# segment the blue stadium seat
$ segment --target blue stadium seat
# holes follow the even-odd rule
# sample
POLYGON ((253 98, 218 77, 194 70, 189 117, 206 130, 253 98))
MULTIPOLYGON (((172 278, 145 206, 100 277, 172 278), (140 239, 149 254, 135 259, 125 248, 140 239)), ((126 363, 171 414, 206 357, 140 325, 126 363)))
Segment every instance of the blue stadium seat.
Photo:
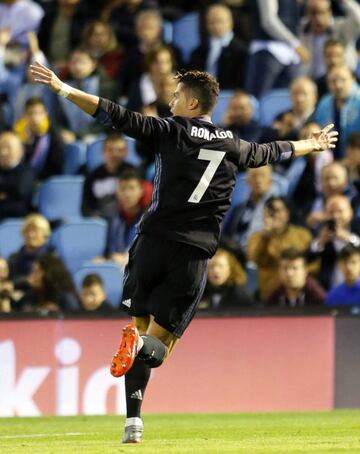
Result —
POLYGON ((246 268, 247 277, 247 281, 245 287, 246 289, 249 294, 254 295, 255 293, 258 289, 258 273, 256 264, 252 262, 248 262, 246 268))
POLYGON ((119 265, 114 262, 109 262, 98 264, 90 262, 85 262, 73 275, 74 280, 77 290, 80 291, 83 279, 89 274, 93 274, 94 273, 100 276, 104 283, 107 295, 107 300, 113 307, 118 308, 122 297, 122 290, 123 272, 119 265))
POLYGON ((10 255, 18 250, 23 244, 23 238, 21 234, 21 230, 23 222, 23 219, 11 219, 9 218, 0 223, 0 256, 7 259, 10 255))
POLYGON ((221 90, 214 110, 212 114, 212 120, 215 125, 220 125, 222 121, 225 112, 229 103, 230 98, 231 98, 234 92, 233 90, 221 90))
MULTIPOLYGON (((104 162, 103 157, 103 147, 104 139, 102 138, 95 141, 88 145, 86 161, 87 170, 91 171, 93 170, 104 162)), ((136 151, 136 143, 135 139, 129 137, 125 137, 127 143, 128 149, 126 160, 129 163, 135 166, 139 166, 141 164, 141 160, 136 151)))
POLYGON ((75 175, 80 167, 86 162, 86 145, 82 142, 78 141, 65 146, 64 155, 64 174, 69 175, 75 175))
MULTIPOLYGON (((234 190, 232 197, 232 207, 233 207, 245 201, 249 195, 250 189, 247 183, 246 176, 244 173, 238 175, 234 190)), ((286 196, 288 191, 289 183, 286 177, 275 173, 273 173, 272 178, 273 180, 272 187, 274 195, 286 196)))
POLYGON ((69 271, 73 272, 81 267, 83 263, 92 259, 96 256, 103 255, 105 249, 107 232, 107 223, 101 219, 80 219, 77 221, 71 221, 63 224, 54 231, 51 240, 52 244, 64 262, 69 271))
POLYGON ((199 13, 191 13, 185 15, 179 19, 174 22, 173 27, 173 45, 180 49, 185 64, 188 63, 192 50, 197 47, 200 43, 199 26, 199 13))
POLYGON ((86 158, 86 163, 87 171, 89 172, 93 171, 93 170, 104 162, 103 157, 103 151, 102 153, 103 147, 104 139, 100 139, 88 144, 86 158))
MULTIPOLYGON (((212 115, 212 120, 215 125, 220 125, 222 121, 224 114, 227 109, 230 99, 233 96, 234 92, 233 90, 221 90, 219 95, 218 100, 212 115)), ((255 97, 250 95, 250 96, 254 111, 253 116, 254 119, 258 119, 259 115, 259 105, 258 101, 255 97)))
POLYGON ((269 126, 273 120, 278 114, 291 108, 291 102, 288 89, 274 89, 260 99, 259 108, 259 114, 260 122, 262 126, 269 126))
POLYGON ((40 186, 38 206, 40 213, 44 215, 48 220, 52 221, 61 219, 62 220, 81 217, 81 205, 83 188, 84 176, 57 176, 49 178, 40 186))

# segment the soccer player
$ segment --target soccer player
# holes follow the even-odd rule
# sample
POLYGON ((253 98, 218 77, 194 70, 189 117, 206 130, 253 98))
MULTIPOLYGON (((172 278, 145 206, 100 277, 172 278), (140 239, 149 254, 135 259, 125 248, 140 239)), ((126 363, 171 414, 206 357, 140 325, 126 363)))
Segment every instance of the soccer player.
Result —
POLYGON ((108 100, 65 85, 51 70, 36 62, 30 68, 36 82, 47 85, 51 90, 75 104, 82 110, 128 135, 142 141, 154 152, 156 164, 153 196, 151 205, 138 224, 138 234, 129 252, 129 262, 125 271, 122 304, 133 318, 133 323, 124 328, 119 348, 112 361, 111 372, 115 377, 125 375, 127 410, 123 443, 136 443, 142 441, 143 425, 140 412, 143 397, 150 375, 150 369, 161 365, 171 352, 194 316, 206 282, 208 258, 214 255, 218 244, 221 222, 228 208, 239 168, 263 166, 272 162, 334 147, 337 140, 337 132, 331 130, 334 125, 329 125, 306 140, 291 142, 281 141, 264 144, 250 143, 237 138, 231 131, 217 127, 211 120, 211 113, 216 103, 220 85, 211 75, 205 72, 189 71, 177 76, 177 86, 169 106, 173 116, 169 118, 148 117, 129 110, 108 100))

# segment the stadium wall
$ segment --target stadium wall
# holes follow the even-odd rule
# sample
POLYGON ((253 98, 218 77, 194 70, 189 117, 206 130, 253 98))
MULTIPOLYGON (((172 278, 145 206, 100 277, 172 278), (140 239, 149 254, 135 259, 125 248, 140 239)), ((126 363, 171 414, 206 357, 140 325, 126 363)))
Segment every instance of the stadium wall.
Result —
MULTIPOLYGON (((351 320, 350 325, 326 316, 274 317, 200 318, 195 319, 165 366, 153 371, 144 406, 144 412, 221 412, 313 410, 329 410, 346 402, 360 404, 360 400, 354 400, 346 390, 350 382, 354 391, 356 384, 349 379, 355 354, 357 358, 356 372, 360 373, 359 342, 359 320, 351 320), (339 324, 339 341, 335 341, 339 324), (347 339, 344 333, 350 333, 347 339)), ((118 342, 119 332, 124 320, 115 319, 81 320, 0 320, 0 416, 67 415, 125 413, 124 379, 114 379, 108 372, 109 361, 118 342)))

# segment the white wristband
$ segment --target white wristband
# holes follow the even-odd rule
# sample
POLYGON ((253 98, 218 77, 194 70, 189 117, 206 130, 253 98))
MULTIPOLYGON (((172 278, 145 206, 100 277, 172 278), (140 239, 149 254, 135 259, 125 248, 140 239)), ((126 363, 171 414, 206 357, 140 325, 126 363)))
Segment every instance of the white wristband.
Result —
POLYGON ((57 93, 58 95, 62 97, 67 98, 71 92, 72 89, 71 88, 68 84, 62 83, 60 90, 57 93))

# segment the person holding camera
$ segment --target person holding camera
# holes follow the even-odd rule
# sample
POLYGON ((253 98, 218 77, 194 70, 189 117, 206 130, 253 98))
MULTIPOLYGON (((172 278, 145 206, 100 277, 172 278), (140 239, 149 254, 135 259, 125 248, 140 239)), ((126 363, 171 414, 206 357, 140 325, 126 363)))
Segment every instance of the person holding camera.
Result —
POLYGON ((358 233, 352 224, 353 218, 353 212, 350 201, 343 195, 335 195, 326 200, 325 211, 326 219, 323 223, 316 238, 311 243, 308 255, 308 261, 314 261, 320 259, 320 265, 317 277, 325 289, 329 289, 339 284, 343 281, 343 276, 341 271, 337 264, 337 255, 340 250, 349 243, 355 246, 360 246, 360 238, 358 233))
POLYGON ((312 237, 310 232, 305 228, 295 225, 289 223, 290 212, 285 198, 278 196, 272 196, 265 202, 264 215, 264 225, 263 229, 251 235, 248 242, 248 259, 256 264, 258 268, 260 297, 262 301, 266 301, 269 296, 280 284, 278 269, 280 256, 284 250, 292 247, 296 248, 300 251, 306 251, 310 244, 312 237))

